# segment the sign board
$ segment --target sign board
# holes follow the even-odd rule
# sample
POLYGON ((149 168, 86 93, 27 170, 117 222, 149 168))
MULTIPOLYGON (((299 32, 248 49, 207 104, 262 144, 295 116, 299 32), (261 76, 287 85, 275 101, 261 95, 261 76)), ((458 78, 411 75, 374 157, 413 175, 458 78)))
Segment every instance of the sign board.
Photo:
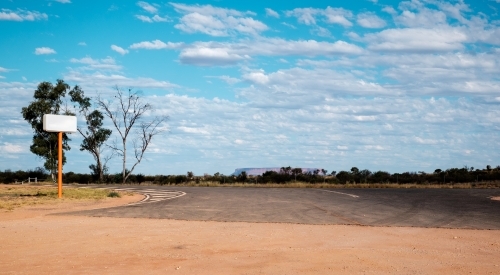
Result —
POLYGON ((77 117, 75 116, 58 115, 48 114, 43 114, 43 129, 48 132, 63 132, 72 133, 77 132, 77 117))

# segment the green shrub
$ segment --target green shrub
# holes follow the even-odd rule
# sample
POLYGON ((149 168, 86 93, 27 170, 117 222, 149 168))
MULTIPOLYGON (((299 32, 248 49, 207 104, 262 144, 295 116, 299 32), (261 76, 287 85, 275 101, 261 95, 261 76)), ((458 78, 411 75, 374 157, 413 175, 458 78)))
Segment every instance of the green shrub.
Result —
POLYGON ((106 196, 113 198, 116 197, 118 197, 118 198, 122 196, 117 192, 113 191, 111 192, 106 196))

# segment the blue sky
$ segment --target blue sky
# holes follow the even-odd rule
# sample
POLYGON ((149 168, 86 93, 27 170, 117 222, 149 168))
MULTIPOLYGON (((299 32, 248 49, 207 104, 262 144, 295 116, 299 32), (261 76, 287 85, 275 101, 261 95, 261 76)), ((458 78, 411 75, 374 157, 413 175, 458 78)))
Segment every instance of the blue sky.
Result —
MULTIPOLYGON (((241 167, 314 167, 338 171, 354 167, 393 172, 434 170, 465 166, 481 168, 500 165, 500 68, 500 0, 452 1, 426 0, 398 1, 185 1, 173 2, 151 1, 107 1, 48 0, 44 1, 0 1, 0 169, 26 170, 41 166, 43 162, 29 151, 32 134, 30 126, 21 118, 20 109, 29 104, 38 83, 63 79, 72 86, 80 85, 88 96, 112 97, 114 86, 137 89, 156 108, 147 116, 166 115, 170 116, 163 135, 157 137, 136 172, 147 174, 221 173, 228 174, 241 167)), ((78 150, 81 138, 73 133, 65 171, 88 172, 93 160, 89 154, 78 150)), ((111 173, 120 172, 120 160, 116 158, 110 162, 111 173)))

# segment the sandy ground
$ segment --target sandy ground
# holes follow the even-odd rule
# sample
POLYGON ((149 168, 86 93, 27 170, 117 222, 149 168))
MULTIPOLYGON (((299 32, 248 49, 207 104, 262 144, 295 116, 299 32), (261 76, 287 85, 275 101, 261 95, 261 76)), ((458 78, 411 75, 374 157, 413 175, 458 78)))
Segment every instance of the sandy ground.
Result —
POLYGON ((231 274, 500 274, 500 230, 460 230, 448 229, 371 227, 326 225, 204 222, 190 221, 143 219, 101 218, 49 215, 56 212, 114 206, 140 200, 142 196, 137 195, 97 202, 66 203, 0 212, 0 274, 231 274))

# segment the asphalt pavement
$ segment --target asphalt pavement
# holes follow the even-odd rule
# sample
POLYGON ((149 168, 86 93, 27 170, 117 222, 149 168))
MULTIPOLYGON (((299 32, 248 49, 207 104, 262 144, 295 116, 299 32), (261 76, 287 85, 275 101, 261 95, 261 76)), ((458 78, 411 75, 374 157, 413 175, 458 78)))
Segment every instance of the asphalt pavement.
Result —
POLYGON ((134 204, 119 207, 64 213, 68 215, 80 215, 100 217, 170 219, 183 220, 238 222, 289 223, 312 224, 338 224, 372 226, 400 226, 444 228, 491 229, 500 230, 500 201, 491 200, 491 197, 500 196, 500 189, 324 189, 302 188, 249 188, 227 187, 193 187, 129 186, 106 186, 107 188, 134 191, 146 195, 144 200, 134 204))

